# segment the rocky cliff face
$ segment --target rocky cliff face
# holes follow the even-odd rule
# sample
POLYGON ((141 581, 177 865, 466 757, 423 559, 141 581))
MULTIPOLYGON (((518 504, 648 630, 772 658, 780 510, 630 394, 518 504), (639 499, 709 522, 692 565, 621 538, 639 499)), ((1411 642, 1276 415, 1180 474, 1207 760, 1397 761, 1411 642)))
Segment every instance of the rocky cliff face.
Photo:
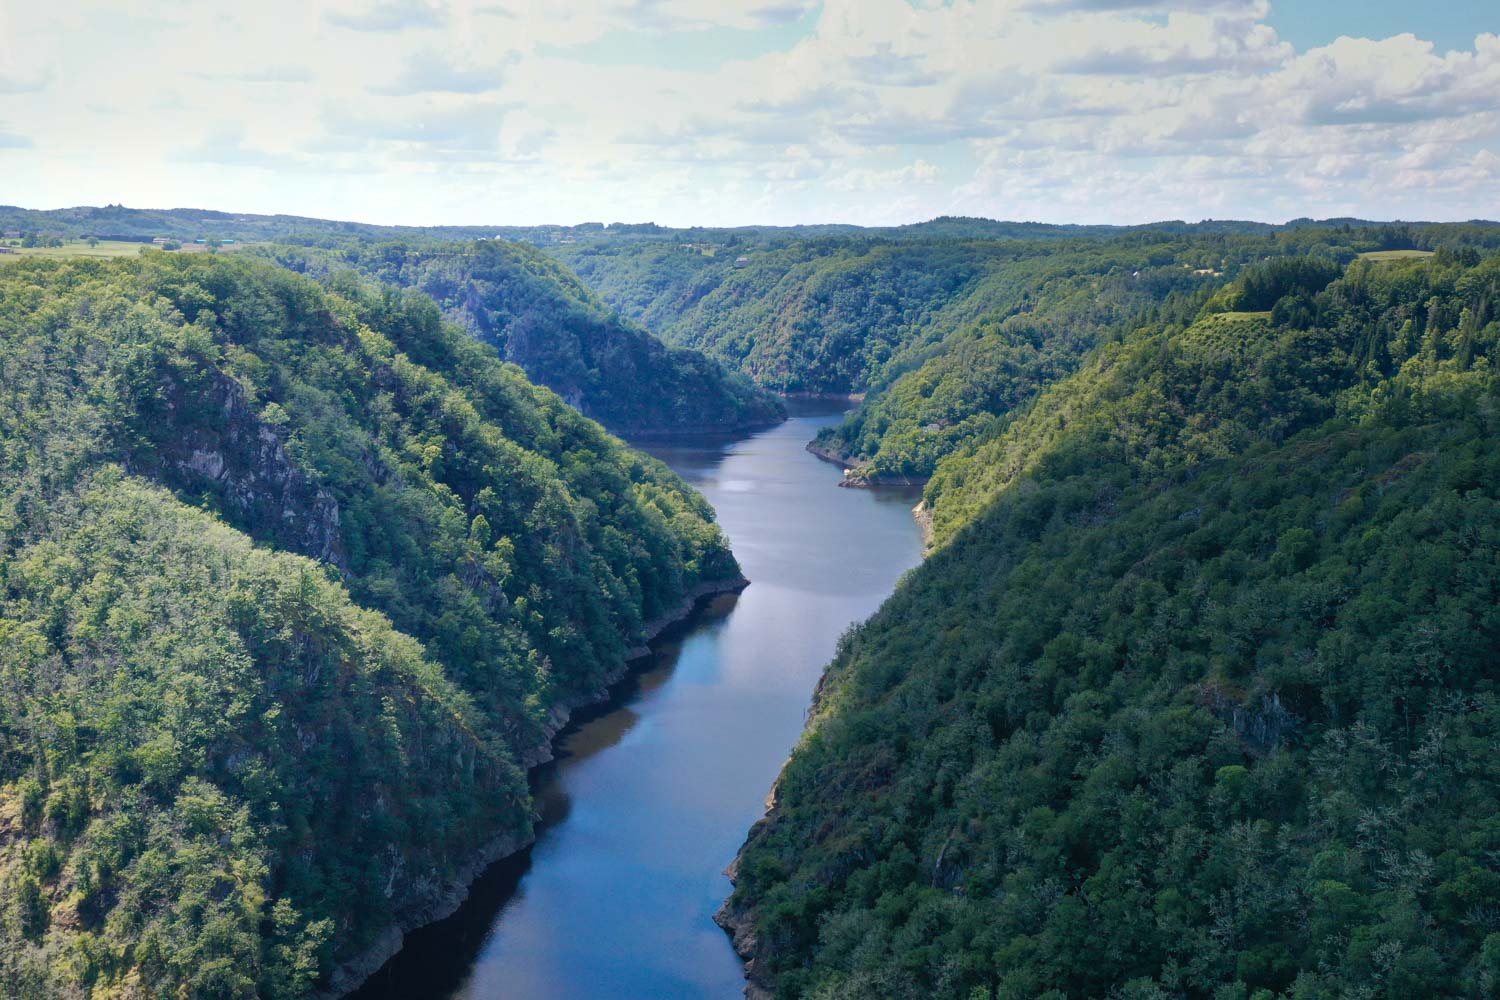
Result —
POLYGON ((349 570, 340 534, 340 512, 334 497, 311 481, 288 455, 281 432, 255 410, 238 381, 209 367, 188 378, 166 375, 159 384, 160 419, 151 422, 148 440, 128 446, 125 461, 128 470, 161 482, 189 499, 209 494, 217 499, 216 506, 229 522, 260 536, 268 534, 279 547, 349 570))

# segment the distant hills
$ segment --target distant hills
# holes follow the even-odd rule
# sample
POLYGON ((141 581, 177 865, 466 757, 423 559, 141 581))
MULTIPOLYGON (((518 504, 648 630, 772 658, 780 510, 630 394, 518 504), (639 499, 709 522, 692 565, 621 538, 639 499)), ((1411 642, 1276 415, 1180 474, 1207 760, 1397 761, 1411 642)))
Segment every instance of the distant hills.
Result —
MULTIPOLYGON (((492 239, 495 230, 482 227, 384 227, 287 216, 256 216, 201 210, 151 211, 110 206, 42 212, 0 207, 0 231, 55 233, 64 237, 150 242, 169 238, 190 247, 195 240, 235 242, 296 269, 326 273, 345 266, 397 287, 418 289, 437 298, 446 316, 499 350, 502 356, 617 433, 648 436, 717 432, 769 425, 785 418, 781 405, 767 392, 695 351, 667 347, 642 328, 618 316, 565 268, 527 247, 492 239), (277 251, 267 244, 299 246, 297 251, 277 251)), ((511 235, 536 234, 513 229, 511 235)))
MULTIPOLYGON (((760 242, 833 236, 837 237, 1019 239, 1098 237, 1149 231, 1206 234, 1245 234, 1311 226, 1379 227, 1390 223, 1346 218, 1322 220, 1298 219, 1282 225, 1233 220, 1207 220, 1195 223, 1173 220, 1135 225, 1065 225, 946 216, 920 223, 888 227, 829 224, 791 226, 665 227, 650 223, 631 223, 521 226, 495 225, 430 226, 390 226, 289 215, 262 215, 189 208, 145 209, 109 205, 40 210, 0 205, 0 230, 52 231, 64 236, 131 239, 216 237, 275 242, 299 242, 314 236, 371 239, 435 238, 448 240, 501 239, 545 245, 574 242, 738 240, 760 242)), ((1500 226, 1497 222, 1474 220, 1471 225, 1500 226)))
MULTIPOLYGON (((755 242, 729 235, 723 243, 637 238, 558 244, 545 249, 567 263, 609 303, 671 342, 697 348, 778 391, 866 395, 845 424, 821 434, 815 449, 852 467, 850 483, 925 480, 943 457, 993 433, 1043 386, 1072 372, 1088 352, 1138 325, 1192 312, 1244 270, 1265 259, 1305 254, 1343 265, 1366 253, 1500 247, 1500 226, 1492 224, 1351 224, 1274 226, 1246 223, 1076 229, 1076 235, 1010 239, 920 235, 920 225, 899 239, 884 235, 791 237, 755 242)), ((939 231, 974 220, 934 220, 939 231)))

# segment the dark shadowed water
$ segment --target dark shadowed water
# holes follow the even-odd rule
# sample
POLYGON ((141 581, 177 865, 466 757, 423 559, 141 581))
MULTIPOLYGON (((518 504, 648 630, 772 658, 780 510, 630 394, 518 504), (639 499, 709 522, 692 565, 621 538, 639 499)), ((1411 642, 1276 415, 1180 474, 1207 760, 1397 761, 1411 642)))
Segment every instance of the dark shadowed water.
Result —
POLYGON ((917 492, 837 489, 840 471, 803 450, 818 428, 837 420, 839 404, 793 400, 791 421, 741 440, 646 447, 708 496, 752 585, 740 595, 717 599, 617 690, 611 702, 584 715, 562 735, 558 760, 534 774, 543 823, 535 846, 490 868, 457 915, 407 936, 405 948, 356 995, 358 1000, 616 998, 738 998, 744 988, 741 966, 712 915, 731 889, 723 870, 764 808, 764 797, 801 730, 813 688, 843 629, 873 612, 905 571, 920 559, 921 539, 910 512, 917 492))

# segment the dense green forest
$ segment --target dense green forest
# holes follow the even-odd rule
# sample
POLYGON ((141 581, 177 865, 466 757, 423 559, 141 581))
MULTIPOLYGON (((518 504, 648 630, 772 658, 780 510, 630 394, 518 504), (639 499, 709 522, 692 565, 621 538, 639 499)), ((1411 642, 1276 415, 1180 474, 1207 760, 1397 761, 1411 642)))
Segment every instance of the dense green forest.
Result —
MULTIPOLYGON (((333 239, 406 240, 420 237, 449 240, 500 239, 547 245, 582 243, 724 243, 732 246, 767 245, 789 239, 834 236, 882 235, 894 238, 956 237, 998 239, 1023 238, 1064 239, 1148 230, 1183 232, 1261 232, 1276 228, 1265 223, 1240 221, 1164 222, 1144 226, 1056 225, 962 217, 944 217, 909 225, 869 228, 844 224, 672 228, 649 223, 591 222, 574 225, 511 226, 505 225, 394 226, 287 215, 265 215, 190 208, 140 209, 113 204, 46 210, 0 205, 0 229, 51 233, 71 237, 95 236, 102 239, 150 239, 166 236, 186 240, 202 237, 277 242, 333 239)), ((1331 221, 1362 226, 1381 225, 1351 219, 1331 221)), ((1288 225, 1310 224, 1312 220, 1299 220, 1288 225)))
POLYGON ((1463 247, 1423 260, 1333 263, 1323 255, 1255 263, 1209 300, 1146 323, 1101 347, 1003 426, 944 461, 927 489, 937 548, 872 620, 848 631, 819 693, 812 722, 737 863, 737 890, 723 913, 759 982, 781 997, 1198 998, 1492 997, 1500 986, 1500 754, 1500 450, 1500 259, 1463 247))
POLYGON ((1239 223, 1168 224, 1134 228, 1033 226, 941 218, 902 230, 804 236, 697 235, 698 243, 646 237, 581 240, 549 247, 610 303, 673 342, 697 347, 780 391, 867 395, 846 422, 819 435, 813 450, 852 467, 848 483, 926 480, 945 456, 993 432, 1041 389, 1073 371, 1091 349, 1202 303, 1196 297, 1232 283, 1243 268, 1273 257, 1313 255, 1343 265, 1365 252, 1431 251, 1456 241, 1479 248, 1500 245, 1500 228, 1493 225, 1314 224, 1303 221, 1280 226, 1239 223))
MULTIPOLYGON (((42 212, 0 207, 0 223, 25 230, 70 235, 209 237, 297 244, 397 284, 425 289, 441 303, 446 315, 497 346, 532 375, 623 434, 751 426, 776 418, 776 407, 696 354, 662 350, 634 322, 671 344, 701 352, 777 392, 868 395, 847 423, 820 435, 816 451, 852 467, 849 483, 925 480, 943 457, 992 432, 1042 388, 1073 371, 1091 349, 1184 306, 1175 299, 1234 280, 1240 268, 1266 257, 1315 253, 1341 264, 1372 250, 1431 250, 1456 241, 1479 248, 1500 245, 1500 224, 1441 225, 1298 219, 1283 225, 1231 220, 1127 226, 1064 226, 949 217, 894 228, 839 226, 678 228, 626 223, 522 227, 391 227, 295 217, 103 206, 42 212), (549 269, 517 243, 532 244, 575 270, 549 269), (638 395, 627 388, 639 373, 659 389, 638 395)), ((294 266, 323 266, 281 250, 270 250, 294 266)))
POLYGON ((813 446, 852 467, 851 481, 922 480, 933 551, 872 620, 849 629, 818 692, 809 727, 736 864, 736 891, 721 914, 758 985, 779 997, 1299 1000, 1492 996, 1500 992, 1500 451, 1500 227, 1236 222, 1110 229, 947 219, 887 231, 831 227, 672 230, 652 225, 404 230, 300 219, 114 208, 0 214, 7 225, 79 235, 217 234, 265 242, 232 255, 153 253, 119 261, 11 260, 0 271, 0 995, 21 997, 306 997, 397 926, 429 917, 473 861, 525 842, 533 822, 525 772, 567 706, 616 677, 630 649, 695 594, 740 580, 709 506, 663 466, 609 437, 588 415, 628 433, 755 426, 779 415, 762 390, 867 395, 813 446))
POLYGON ((331 252, 275 246, 257 250, 298 271, 326 274, 347 266, 389 285, 421 291, 437 301, 446 319, 458 324, 524 370, 530 379, 553 390, 575 407, 617 433, 635 436, 733 431, 770 425, 784 419, 784 409, 774 396, 694 350, 669 347, 637 325, 621 319, 572 273, 535 249, 522 244, 487 240, 471 242, 355 243, 331 252))
POLYGON ((628 448, 443 318, 433 300, 338 270, 322 284, 255 258, 153 253, 109 262, 19 259, 0 266, 0 882, 0 993, 8 997, 302 997, 399 923, 423 920, 471 863, 528 838, 532 812, 523 770, 556 726, 555 707, 586 699, 619 673, 630 648, 698 591, 737 584, 740 572, 704 501, 661 464, 628 448))
POLYGON ((934 342, 966 316, 974 316, 984 307, 973 303, 986 295, 983 279, 1028 253, 1022 245, 964 240, 908 241, 830 237, 795 241, 748 252, 740 265, 733 246, 710 256, 695 248, 644 243, 573 247, 562 257, 611 304, 640 320, 670 342, 697 348, 740 369, 760 383, 783 392, 846 394, 865 390, 895 354, 920 337, 934 342))
POLYGON ((941 459, 968 441, 988 435, 1016 408, 1031 399, 1040 389, 1072 372, 1093 347, 1152 313, 1218 284, 1215 271, 1178 264, 1181 249, 1161 242, 1127 247, 1100 245, 1027 255, 998 268, 987 277, 966 311, 980 318, 933 323, 887 365, 870 388, 868 399, 841 424, 819 434, 814 447, 855 467, 850 481, 925 480, 941 459))

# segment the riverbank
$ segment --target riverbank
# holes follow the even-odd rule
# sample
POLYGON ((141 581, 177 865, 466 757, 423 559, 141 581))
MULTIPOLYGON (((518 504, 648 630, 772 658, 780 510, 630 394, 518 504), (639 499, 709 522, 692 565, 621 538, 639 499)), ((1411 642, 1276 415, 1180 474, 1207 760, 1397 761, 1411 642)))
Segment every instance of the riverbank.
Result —
MULTIPOLYGON (((745 977, 744 996, 747 1000, 774 1000, 774 983, 766 972, 759 939, 754 930, 755 910, 750 906, 735 906, 733 890, 713 914, 713 920, 729 937, 732 948, 742 964, 745 977)), ((724 872, 732 887, 737 887, 739 869, 745 848, 760 831, 775 820, 779 802, 779 789, 785 769, 791 759, 789 755, 783 762, 766 796, 762 814, 749 829, 744 840, 724 872)), ((807 711, 803 736, 816 719, 830 680, 829 670, 826 666, 817 679, 807 711)), ((919 504, 914 514, 924 506, 919 504)))
POLYGON ((915 506, 911 512, 922 533, 924 552, 930 550, 932 545, 934 513, 930 505, 924 499, 915 506))
POLYGON ((929 477, 915 476, 905 476, 873 475, 862 473, 856 467, 846 472, 844 479, 838 485, 843 488, 858 489, 877 487, 922 487, 929 481, 929 477))
MULTIPOLYGON (((482 846, 434 897, 401 914, 396 922, 385 929, 367 949, 334 969, 328 988, 316 994, 318 1000, 338 1000, 356 991, 402 949, 406 935, 420 928, 452 916, 468 898, 474 881, 490 866, 530 846, 535 840, 535 830, 502 833, 482 846)), ((627 679, 638 664, 653 652, 650 645, 675 626, 689 622, 714 596, 742 591, 751 582, 742 575, 734 578, 701 583, 686 594, 678 606, 642 626, 639 644, 627 650, 622 659, 597 690, 561 700, 552 707, 541 744, 520 755, 519 762, 528 772, 553 760, 557 739, 578 709, 608 701, 613 688, 627 679)))
POLYGON ((820 446, 814 441, 808 443, 805 447, 806 451, 824 461, 842 467, 846 473, 855 466, 842 454, 831 449, 820 446))
POLYGON ((654 446, 649 451, 705 496, 752 586, 741 595, 715 598, 686 625, 668 626, 602 706, 579 708, 556 738, 553 761, 531 772, 537 843, 484 870, 453 917, 408 934, 399 952, 351 1000, 483 1000, 494 997, 589 997, 593 1000, 738 998, 746 985, 745 966, 714 917, 731 890, 722 873, 768 805, 766 795, 803 729, 808 703, 847 623, 867 619, 921 555, 921 539, 910 510, 919 497, 904 489, 837 490, 838 473, 804 449, 807 442, 841 420, 841 403, 791 400, 789 422, 750 437, 654 446))
POLYGON ((866 393, 851 393, 788 392, 779 394, 785 399, 819 402, 845 402, 856 404, 863 402, 866 397, 866 393))
POLYGON ((844 488, 852 488, 856 489, 883 486, 918 487, 926 484, 929 477, 890 476, 873 476, 859 471, 860 466, 839 452, 820 446, 814 440, 805 446, 806 451, 824 461, 844 468, 844 478, 838 485, 844 488))
MULTIPOLYGON (((763 977, 759 955, 759 942, 753 931, 753 911, 747 908, 741 909, 733 908, 727 899, 714 916, 714 920, 730 937, 731 945, 744 966, 746 979, 744 994, 746 1000, 773 1000, 773 983, 763 977)), ((724 872, 733 885, 737 880, 739 855, 724 872)))
POLYGON ((718 425, 699 425, 691 427, 666 429, 658 428, 606 428, 611 434, 636 444, 668 444, 680 442, 692 442, 705 439, 736 435, 747 435, 774 428, 786 422, 788 417, 784 412, 779 418, 718 425))
MULTIPOLYGON (((764 971, 765 962, 759 940, 754 931, 755 911, 750 906, 736 907, 732 892, 713 915, 714 922, 728 935, 732 948, 742 963, 746 979, 744 994, 746 1000, 773 1000, 774 984, 764 971)), ((761 829, 775 820, 777 805, 777 794, 781 776, 779 771, 766 799, 764 812, 747 833, 745 844, 749 843, 761 829)), ((924 499, 911 509, 912 516, 921 531, 924 554, 931 547, 934 514, 924 499)), ((808 720, 815 719, 829 680, 826 668, 817 681, 808 711, 808 720)), ((737 884, 738 871, 743 851, 743 844, 724 872, 732 886, 737 884)), ((826 461, 837 462, 841 460, 809 444, 806 450, 826 461)))

